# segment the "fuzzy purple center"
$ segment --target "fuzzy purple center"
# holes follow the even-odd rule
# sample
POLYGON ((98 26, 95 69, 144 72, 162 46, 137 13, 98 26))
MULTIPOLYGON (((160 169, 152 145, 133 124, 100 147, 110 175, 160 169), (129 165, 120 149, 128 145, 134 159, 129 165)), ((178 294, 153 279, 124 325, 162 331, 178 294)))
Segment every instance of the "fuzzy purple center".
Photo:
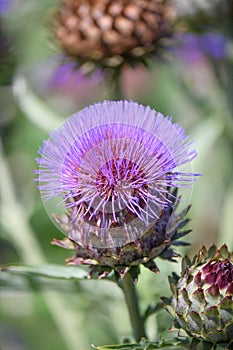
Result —
POLYGON ((166 187, 170 185, 175 178, 175 174, 170 177, 167 171, 176 167, 173 156, 159 140, 143 130, 131 125, 126 125, 119 123, 114 125, 104 125, 97 128, 93 128, 87 133, 83 135, 79 139, 71 148, 64 161, 61 175, 63 191, 69 192, 68 197, 73 199, 70 204, 78 205, 82 203, 86 203, 88 210, 86 210, 83 216, 90 215, 89 209, 94 209, 94 215, 99 211, 107 213, 110 209, 114 222, 118 222, 117 212, 126 207, 134 214, 140 217, 144 221, 143 215, 153 218, 158 217, 158 214, 162 207, 167 204, 166 196, 167 192, 166 187))
POLYGON ((121 191, 127 184, 130 189, 130 184, 135 181, 141 180, 143 183, 143 174, 137 164, 127 159, 113 159, 108 161, 103 165, 99 169, 96 179, 96 186, 98 190, 101 197, 107 198, 111 197, 118 198, 121 191))

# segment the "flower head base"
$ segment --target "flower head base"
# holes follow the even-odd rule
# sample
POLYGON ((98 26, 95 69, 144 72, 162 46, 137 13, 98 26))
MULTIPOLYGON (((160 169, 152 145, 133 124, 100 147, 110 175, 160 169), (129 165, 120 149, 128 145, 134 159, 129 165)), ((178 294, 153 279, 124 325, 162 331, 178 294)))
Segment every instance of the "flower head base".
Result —
POLYGON ((55 216, 55 219, 61 228, 68 233, 68 238, 61 240, 53 239, 52 244, 75 251, 75 255, 70 258, 66 259, 69 265, 90 265, 90 277, 97 275, 99 278, 106 277, 112 270, 123 278, 128 270, 136 281, 139 271, 138 265, 142 264, 151 271, 156 273, 160 271, 154 261, 155 257, 159 257, 171 261, 175 261, 175 257, 180 256, 172 250, 172 245, 179 246, 187 245, 187 242, 179 241, 178 239, 188 234, 190 230, 181 230, 190 220, 184 218, 189 208, 189 206, 178 215, 174 213, 178 204, 176 201, 177 188, 173 193, 168 194, 169 204, 161 211, 159 219, 143 235, 132 242, 130 242, 121 247, 101 247, 101 243, 97 236, 91 241, 88 247, 83 247, 73 239, 74 233, 71 217, 72 217, 72 208, 64 216, 55 216))
POLYGON ((221 249, 217 250, 216 246, 212 246, 207 252, 206 247, 202 247, 197 256, 195 256, 192 262, 186 257, 183 260, 181 277, 174 275, 170 279, 170 283, 173 294, 172 304, 167 306, 169 310, 176 319, 179 325, 191 336, 201 341, 215 344, 224 343, 229 349, 229 345, 233 340, 233 254, 228 251, 225 244, 221 249))
POLYGON ((167 9, 164 3, 160 0, 151 1, 147 0, 91 0, 87 1, 65 0, 62 4, 55 19, 55 34, 61 47, 68 57, 72 57, 80 63, 91 62, 102 67, 118 67, 126 62, 133 63, 142 62, 145 55, 154 52, 159 45, 160 39, 168 36, 168 22, 166 18, 167 9))
POLYGON ((41 158, 37 159, 39 166, 38 174, 39 188, 43 198, 47 200, 57 197, 65 212, 69 209, 69 223, 72 223, 72 230, 69 229, 70 238, 82 246, 98 245, 100 247, 113 247, 122 246, 137 239, 146 233, 160 217, 162 210, 171 203, 171 197, 170 188, 185 186, 191 187, 196 174, 181 172, 178 168, 189 162, 196 156, 196 152, 190 148, 190 143, 179 125, 171 123, 172 119, 134 102, 122 101, 108 101, 93 105, 72 116, 57 130, 53 132, 40 151, 41 158))

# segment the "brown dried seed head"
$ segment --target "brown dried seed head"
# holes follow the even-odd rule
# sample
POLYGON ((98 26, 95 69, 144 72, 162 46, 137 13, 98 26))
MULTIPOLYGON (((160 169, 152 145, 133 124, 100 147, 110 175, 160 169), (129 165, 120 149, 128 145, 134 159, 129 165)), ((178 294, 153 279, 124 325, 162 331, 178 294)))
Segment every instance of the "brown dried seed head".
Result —
POLYGON ((166 9, 161 0, 83 0, 64 0, 58 13, 55 19, 55 31, 59 44, 68 56, 71 56, 80 61, 101 61, 101 64, 108 65, 108 62, 119 62, 113 59, 115 55, 121 56, 121 62, 127 60, 135 60, 139 57, 154 51, 158 40, 168 34, 168 22, 165 20, 166 16, 166 9))

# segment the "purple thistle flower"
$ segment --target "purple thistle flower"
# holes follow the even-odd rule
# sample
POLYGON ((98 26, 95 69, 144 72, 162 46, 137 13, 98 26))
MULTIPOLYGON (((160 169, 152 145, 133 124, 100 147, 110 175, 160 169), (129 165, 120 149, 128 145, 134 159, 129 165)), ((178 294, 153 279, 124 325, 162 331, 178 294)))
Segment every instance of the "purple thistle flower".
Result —
POLYGON ((37 159, 39 166, 38 174, 39 188, 43 198, 47 200, 59 196, 67 209, 72 209, 73 240, 86 246, 97 237, 97 241, 105 246, 121 246, 138 238, 158 219, 161 211, 171 202, 170 191, 171 187, 191 186, 196 174, 179 171, 179 167, 191 161, 196 155, 183 129, 177 124, 172 124, 171 118, 134 102, 122 101, 106 101, 88 107, 68 118, 62 126, 53 132, 40 150, 41 158, 37 159))
POLYGON ((48 86, 52 89, 56 91, 60 91, 64 94, 65 93, 69 94, 80 95, 84 98, 85 96, 90 94, 91 90, 92 89, 103 82, 103 76, 101 71, 97 70, 88 75, 82 69, 78 68, 74 62, 65 62, 54 69, 54 70, 49 78, 48 82, 48 86))
POLYGON ((9 9, 11 5, 11 1, 7 0, 0 0, 0 14, 5 12, 9 9))
POLYGON ((201 35, 199 35, 190 33, 186 33, 178 37, 177 36, 178 43, 177 48, 176 46, 175 51, 179 57, 180 57, 192 64, 199 63, 203 61, 204 55, 208 56, 210 58, 215 61, 219 60, 223 60, 226 56, 227 52, 227 43, 228 45, 227 37, 220 33, 211 32, 207 32, 201 35))
POLYGON ((0 15, 4 15, 6 14, 10 11, 18 8, 21 6, 22 6, 22 0, 0 0, 0 15))
POLYGON ((203 52, 214 60, 221 60, 225 58, 226 56, 227 42, 227 38, 222 34, 220 33, 208 32, 202 35, 201 35, 199 39, 199 43, 200 47, 203 52))

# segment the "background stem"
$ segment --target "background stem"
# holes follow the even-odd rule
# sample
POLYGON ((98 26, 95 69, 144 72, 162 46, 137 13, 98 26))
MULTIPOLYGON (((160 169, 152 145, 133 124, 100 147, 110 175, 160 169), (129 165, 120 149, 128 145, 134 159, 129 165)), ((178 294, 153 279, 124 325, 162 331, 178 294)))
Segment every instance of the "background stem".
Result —
MULTIPOLYGON (((15 192, 14 185, 9 167, 7 161, 4 156, 0 139, 0 171, 1 175, 0 188, 1 205, 0 210, 0 222, 5 231, 8 235, 10 240, 17 249, 24 263, 30 265, 39 265, 45 263, 46 259, 33 231, 28 222, 29 220, 26 212, 18 200, 15 192)), ((55 324, 66 345, 66 349, 73 350, 78 348, 81 349, 86 349, 89 343, 82 331, 82 320, 79 314, 71 309, 67 302, 67 297, 63 297, 61 294, 52 291, 46 290, 41 287, 40 292, 55 324)))
POLYGON ((144 321, 140 313, 138 302, 138 299, 134 283, 131 276, 129 272, 124 275, 122 287, 124 294, 129 314, 132 327, 135 339, 138 343, 142 337, 146 338, 146 335, 144 325, 144 321))
POLYGON ((121 70, 120 68, 116 70, 115 69, 114 75, 113 73, 111 84, 112 84, 113 94, 113 99, 116 100, 124 100, 124 95, 122 90, 121 77, 121 70))

